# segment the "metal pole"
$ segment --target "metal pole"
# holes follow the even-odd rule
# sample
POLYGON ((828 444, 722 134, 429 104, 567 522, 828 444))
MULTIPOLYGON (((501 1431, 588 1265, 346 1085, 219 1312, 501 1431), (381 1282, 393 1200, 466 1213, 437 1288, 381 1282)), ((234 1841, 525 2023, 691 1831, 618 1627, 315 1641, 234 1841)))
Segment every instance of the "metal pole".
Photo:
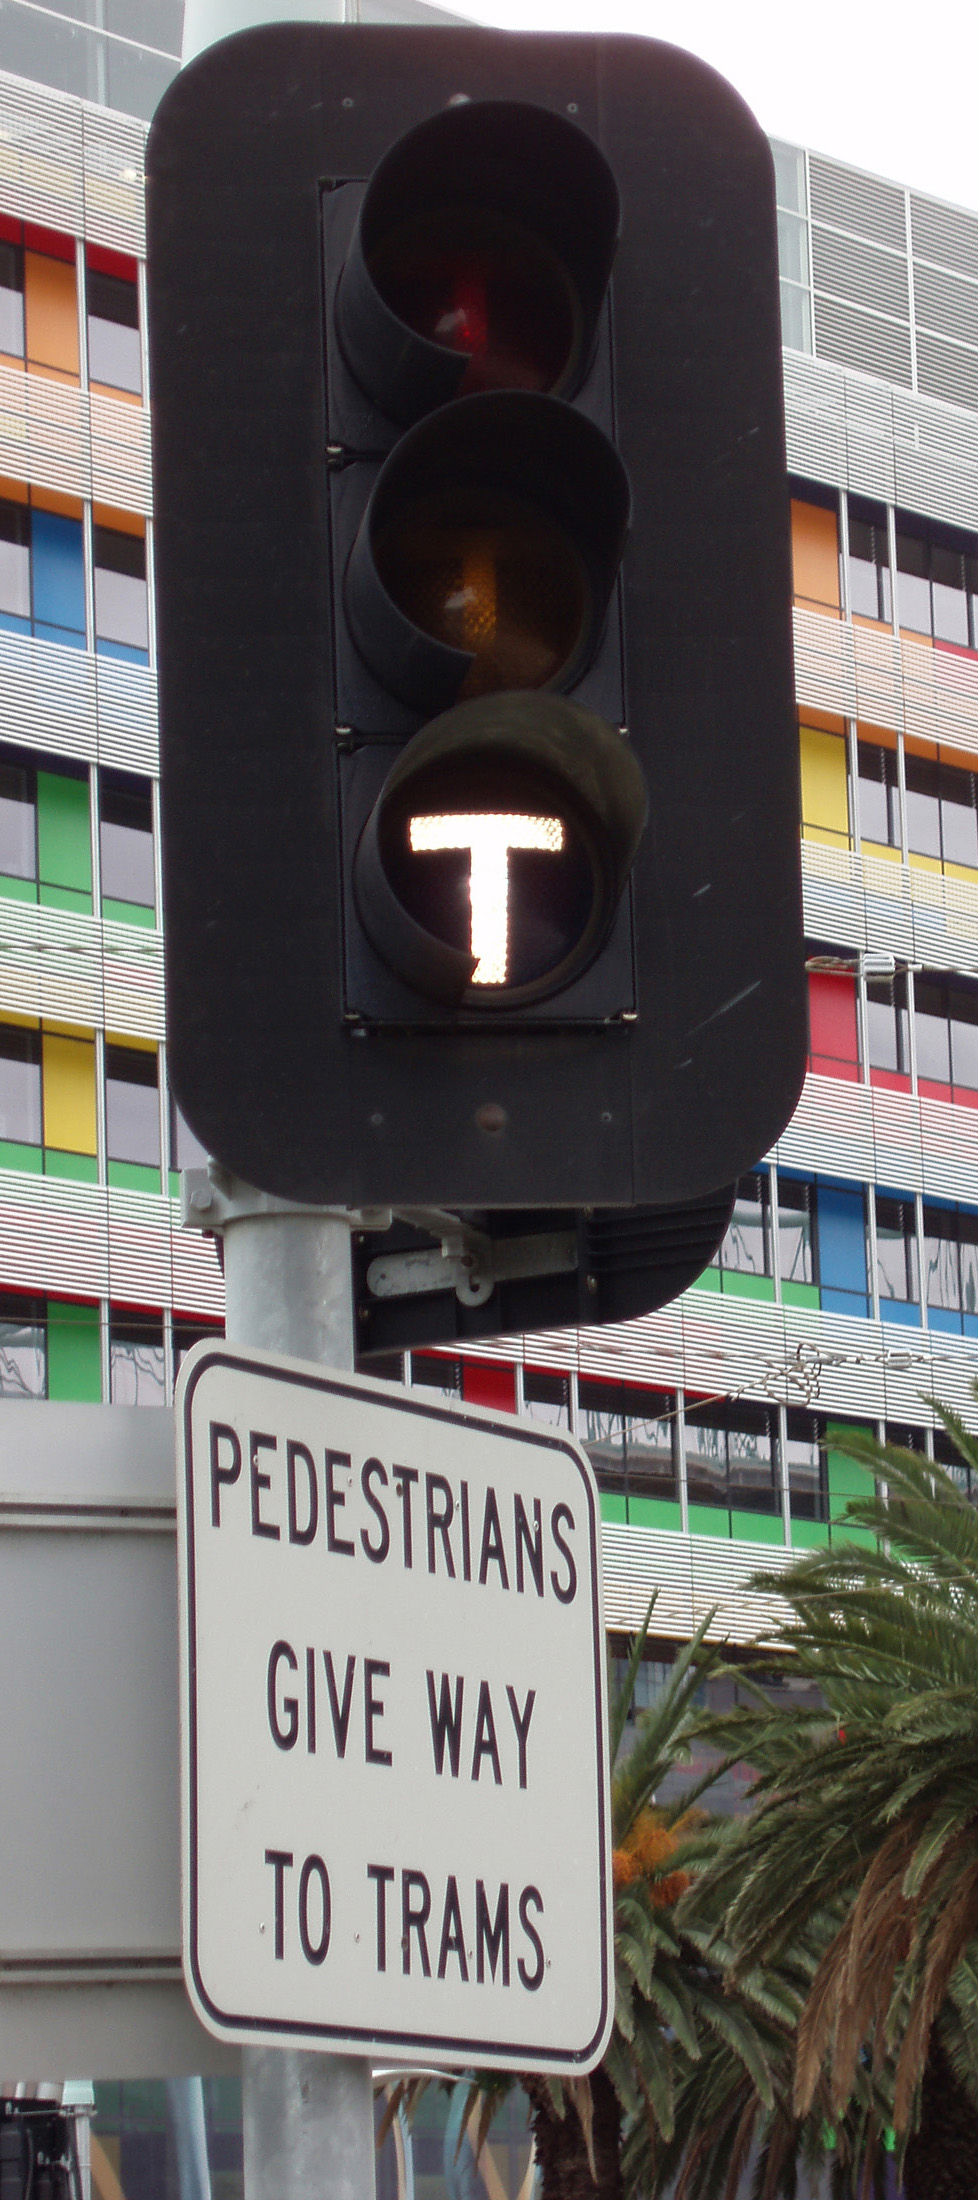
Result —
MULTIPOLYGON (((245 2200, 340 2200, 373 2200, 375 2189, 372 2071, 368 2060, 273 2048, 244 2048, 242 2056, 242 2080, 245 2200)), ((349 1224, 333 1215, 273 1210, 243 1214, 224 1223, 227 1337, 232 1341, 344 1368, 353 1366, 353 1320, 349 1224)))

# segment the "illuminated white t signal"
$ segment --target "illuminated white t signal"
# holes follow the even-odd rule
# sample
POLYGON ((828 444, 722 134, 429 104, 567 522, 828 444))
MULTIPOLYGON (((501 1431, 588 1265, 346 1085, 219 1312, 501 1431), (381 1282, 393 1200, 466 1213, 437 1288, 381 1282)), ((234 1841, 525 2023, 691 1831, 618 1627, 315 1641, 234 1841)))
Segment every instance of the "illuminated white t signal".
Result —
POLYGON ((480 985, 503 985, 507 981, 509 920, 509 852, 524 849, 558 855, 564 848, 564 828, 560 818, 522 815, 458 814, 421 816, 410 819, 409 838, 413 853, 466 849, 470 856, 471 954, 477 960, 470 983, 480 985))

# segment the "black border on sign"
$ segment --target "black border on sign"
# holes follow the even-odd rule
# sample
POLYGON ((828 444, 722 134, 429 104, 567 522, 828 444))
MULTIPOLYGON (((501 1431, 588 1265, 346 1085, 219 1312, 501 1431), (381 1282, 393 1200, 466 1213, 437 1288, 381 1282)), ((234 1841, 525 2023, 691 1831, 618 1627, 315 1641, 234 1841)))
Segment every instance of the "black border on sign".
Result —
POLYGON ((599 1791, 609 1777, 601 1688, 601 1659, 605 1651, 599 1628, 598 1523, 592 1481, 582 1471, 580 1453, 562 1437, 549 1435, 482 1408, 476 1412, 418 1402, 410 1389, 388 1399, 381 1389, 329 1373, 275 1365, 273 1359, 255 1357, 226 1346, 206 1348, 189 1372, 183 1398, 183 1425, 186 1533, 186 1614, 188 1682, 189 1925, 187 1959, 199 2005, 225 2037, 271 2036, 322 2043, 348 2043, 368 2049, 439 2051, 463 2062, 474 2055, 523 2067, 573 2067, 587 2063, 606 2026, 610 1985, 605 1811, 599 1810, 601 1985, 599 2020, 587 2044, 575 2049, 504 2043, 480 2037, 349 2027, 227 2013, 217 2007, 204 1985, 199 1962, 198 1933, 197 1614, 192 1403, 201 1375, 217 1366, 265 1376, 297 1387, 395 1407, 423 1418, 450 1419, 455 1426, 491 1429, 524 1442, 564 1453, 576 1468, 587 1502, 592 1628, 592 1654, 599 1791))

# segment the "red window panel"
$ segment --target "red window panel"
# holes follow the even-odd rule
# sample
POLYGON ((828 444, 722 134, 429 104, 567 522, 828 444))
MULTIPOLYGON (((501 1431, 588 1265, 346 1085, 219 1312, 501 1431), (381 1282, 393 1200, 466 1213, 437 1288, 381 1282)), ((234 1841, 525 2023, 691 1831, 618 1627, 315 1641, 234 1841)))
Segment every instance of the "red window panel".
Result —
POLYGON ((463 1396, 466 1402, 500 1411, 516 1412, 515 1366, 506 1363, 482 1362, 464 1359, 462 1365, 463 1396))

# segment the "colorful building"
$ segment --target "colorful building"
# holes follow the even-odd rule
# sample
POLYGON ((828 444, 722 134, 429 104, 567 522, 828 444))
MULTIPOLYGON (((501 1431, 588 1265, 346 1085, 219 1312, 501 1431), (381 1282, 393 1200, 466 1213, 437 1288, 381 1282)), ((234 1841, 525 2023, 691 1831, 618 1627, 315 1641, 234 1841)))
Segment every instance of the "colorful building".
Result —
MULTIPOLYGON (((718 1598, 733 1638, 752 1632, 758 1608, 739 1588, 760 1560, 831 1539, 859 1473, 839 1451, 841 1432, 859 1424, 945 1456, 926 1397, 935 1393, 968 1415, 978 1346, 978 216, 792 146, 777 145, 788 457, 792 488, 802 853, 811 996, 811 1068, 795 1119, 740 1192, 719 1261, 675 1305, 631 1325, 497 1340, 461 1353, 417 1354, 384 1373, 575 1429, 595 1460, 604 1496, 607 1621, 619 1629, 638 1619, 658 1582, 657 1634, 677 1639, 718 1598)), ((177 1171, 200 1154, 168 1095, 163 1010, 142 168, 147 116, 177 63, 180 0, 127 0, 116 30, 79 25, 26 0, 9 0, 0 23, 0 590, 0 1395, 166 1404, 183 1350, 222 1320, 222 1282, 213 1243, 177 1226, 177 1171)))

